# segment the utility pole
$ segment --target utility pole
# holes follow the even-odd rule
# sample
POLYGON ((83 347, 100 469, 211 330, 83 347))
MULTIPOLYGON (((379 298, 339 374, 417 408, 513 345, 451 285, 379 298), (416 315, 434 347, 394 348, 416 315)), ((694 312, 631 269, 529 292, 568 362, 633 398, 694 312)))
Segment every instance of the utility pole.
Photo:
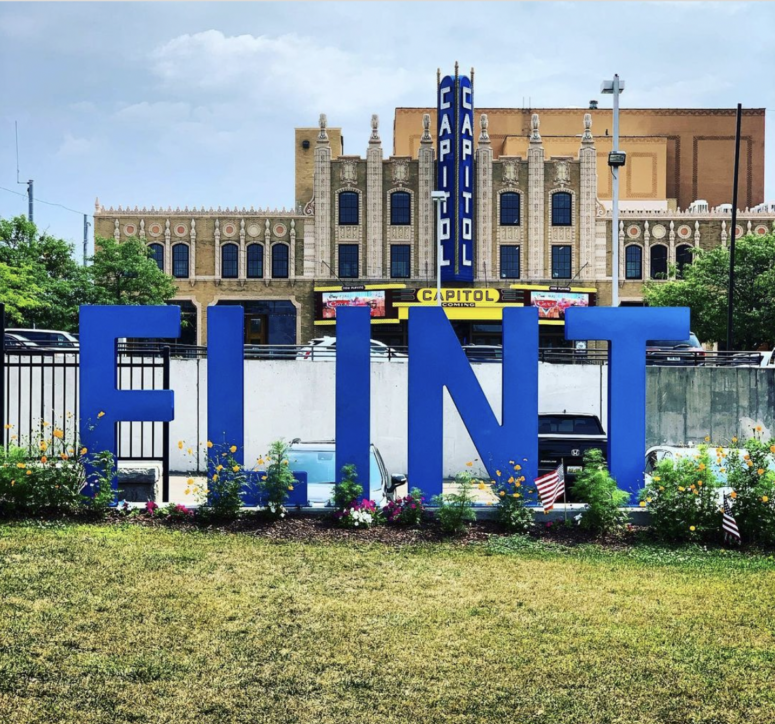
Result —
POLYGON ((83 216, 83 266, 85 267, 87 264, 88 236, 88 228, 90 225, 88 221, 88 217, 85 213, 83 216))
POLYGON ((34 202, 33 191, 33 180, 27 180, 28 192, 28 218, 31 223, 34 223, 34 207, 33 200, 34 202))
POLYGON ((734 268, 735 260, 736 226, 737 217, 738 195, 739 154, 740 148, 742 106, 738 102, 736 118, 736 130, 732 209, 730 255, 728 294, 727 339, 727 351, 732 351, 734 342, 733 316, 735 272, 734 268))

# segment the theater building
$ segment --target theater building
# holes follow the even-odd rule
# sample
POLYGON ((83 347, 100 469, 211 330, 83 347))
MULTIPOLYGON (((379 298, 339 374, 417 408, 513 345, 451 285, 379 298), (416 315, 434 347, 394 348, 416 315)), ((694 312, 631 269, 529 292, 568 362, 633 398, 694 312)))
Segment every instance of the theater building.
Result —
MULTIPOLYGON (((296 189, 291 210, 245 209, 106 208, 97 202, 94 233, 122 240, 135 235, 145 241, 157 263, 177 281, 179 303, 188 321, 186 342, 205 344, 207 305, 242 304, 246 313, 245 342, 257 344, 302 344, 314 337, 335 333, 336 310, 347 304, 371 307, 373 337, 392 345, 406 345, 408 309, 417 305, 436 305, 437 233, 440 240, 442 306, 463 344, 500 344, 502 311, 509 306, 536 306, 540 314, 540 346, 564 346, 564 311, 570 306, 610 305, 612 276, 610 193, 607 189, 608 168, 601 162, 610 147, 605 112, 593 110, 556 114, 557 109, 530 113, 527 125, 516 124, 525 114, 505 109, 475 112, 472 78, 456 75, 439 80, 436 109, 396 109, 394 155, 385 158, 377 116, 364 133, 364 155, 345 155, 340 128, 329 128, 324 114, 315 128, 295 129, 296 189), (439 189, 445 193, 436 209, 431 194, 439 189), (544 116, 548 117, 553 135, 545 136, 544 116)), ((633 136, 622 146, 629 151, 618 230, 620 303, 641 305, 644 279, 666 279, 691 261, 693 250, 727 244, 732 233, 729 210, 712 205, 727 200, 715 192, 719 174, 709 171, 731 163, 700 123, 697 144, 685 140, 686 129, 665 111, 650 135, 633 136), (689 158, 695 177, 684 177, 689 158), (683 155, 687 144, 694 149, 694 157, 683 155), (669 140, 671 127, 680 143, 669 140)), ((743 119, 750 139, 741 156, 748 208, 739 210, 735 235, 764 234, 774 228, 775 207, 752 208, 763 201, 763 113, 743 119)), ((734 134, 734 112, 724 111, 708 115, 716 124, 722 117, 734 134)), ((725 135, 714 125, 714 136, 725 135)))

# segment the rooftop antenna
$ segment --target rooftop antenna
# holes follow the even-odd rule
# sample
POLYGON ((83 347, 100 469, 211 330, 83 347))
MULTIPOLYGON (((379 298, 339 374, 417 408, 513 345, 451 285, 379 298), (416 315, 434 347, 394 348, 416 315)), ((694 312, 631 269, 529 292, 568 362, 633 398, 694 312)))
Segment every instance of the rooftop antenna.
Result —
POLYGON ((33 192, 33 180, 31 179, 25 182, 20 181, 19 158, 18 133, 18 121, 15 121, 16 146, 17 184, 23 185, 26 184, 28 191, 28 220, 32 223, 34 223, 33 192))

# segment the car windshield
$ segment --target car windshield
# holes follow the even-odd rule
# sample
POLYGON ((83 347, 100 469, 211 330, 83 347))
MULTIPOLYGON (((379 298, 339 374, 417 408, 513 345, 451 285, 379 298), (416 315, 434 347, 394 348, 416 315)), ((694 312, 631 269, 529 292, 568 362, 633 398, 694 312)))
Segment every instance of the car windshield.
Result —
MULTIPOLYGON (((290 470, 294 471, 307 472, 307 484, 335 483, 335 454, 333 450, 328 451, 314 450, 295 450, 291 449, 288 454, 290 470)), ((372 489, 379 488, 381 484, 381 474, 374 449, 372 449, 370 455, 370 477, 372 489)))
POLYGON ((539 418, 539 434, 595 435, 605 434, 600 424, 596 418, 589 416, 573 416, 541 415, 539 418))
POLYGON ((692 334, 689 339, 681 341, 682 340, 649 340, 645 343, 647 347, 665 347, 672 348, 681 345, 700 348, 701 346, 696 336, 692 334))

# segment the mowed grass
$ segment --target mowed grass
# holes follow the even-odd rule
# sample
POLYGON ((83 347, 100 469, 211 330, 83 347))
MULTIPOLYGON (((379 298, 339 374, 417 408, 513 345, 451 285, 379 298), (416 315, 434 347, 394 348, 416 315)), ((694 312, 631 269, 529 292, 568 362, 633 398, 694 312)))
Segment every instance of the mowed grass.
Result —
POLYGON ((373 722, 542 722, 597 724, 607 722, 775 722, 774 563, 769 558, 704 552, 674 553, 652 549, 627 554, 583 547, 570 554, 515 540, 470 546, 450 544, 391 547, 381 544, 274 543, 253 536, 120 526, 14 524, 0 527, 0 722, 111 722, 348 722, 366 724, 373 722))

